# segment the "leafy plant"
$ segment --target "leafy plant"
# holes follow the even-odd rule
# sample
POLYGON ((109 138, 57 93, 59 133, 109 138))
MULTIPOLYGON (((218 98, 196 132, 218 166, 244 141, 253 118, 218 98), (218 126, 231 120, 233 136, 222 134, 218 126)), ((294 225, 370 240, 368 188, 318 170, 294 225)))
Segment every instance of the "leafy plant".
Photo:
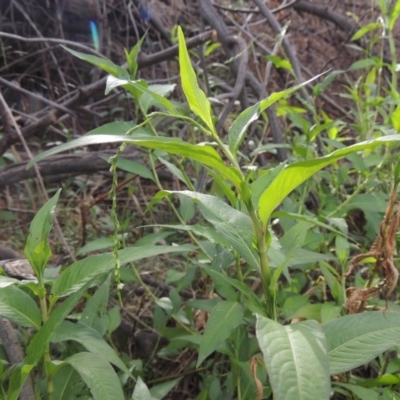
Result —
MULTIPOLYGON (((284 235, 279 240, 271 227, 274 210, 295 190, 305 190, 303 184, 316 173, 344 158, 360 161, 380 146, 384 146, 388 155, 400 139, 396 131, 380 131, 383 135, 371 135, 375 128, 360 124, 367 140, 348 146, 338 142, 326 156, 311 158, 265 170, 249 170, 242 165, 247 161, 240 151, 250 126, 268 107, 290 95, 310 81, 284 91, 275 93, 244 111, 233 122, 226 138, 220 137, 216 129, 210 102, 198 84, 192 67, 182 31, 178 28, 180 74, 184 93, 189 107, 194 116, 165 97, 169 91, 150 86, 144 80, 135 80, 137 49, 129 54, 129 72, 103 60, 77 52, 72 53, 110 73, 105 93, 119 86, 129 92, 142 114, 143 122, 137 123, 113 122, 106 127, 109 134, 95 132, 42 153, 33 162, 63 151, 92 144, 121 143, 120 147, 110 162, 114 178, 111 191, 113 220, 115 225, 113 254, 90 256, 70 266, 53 283, 50 295, 46 293, 46 283, 43 279, 44 269, 51 254, 47 242, 50 211, 42 211, 32 224, 26 254, 39 281, 32 293, 39 298, 41 320, 37 315, 33 327, 38 329, 27 349, 26 367, 33 368, 44 358, 48 394, 52 393, 52 378, 67 364, 76 370, 96 398, 104 394, 101 384, 107 376, 113 382, 113 399, 123 396, 115 373, 111 373, 110 361, 127 374, 126 368, 111 352, 103 351, 105 344, 89 328, 73 327, 64 321, 87 288, 103 281, 113 271, 117 284, 121 286, 120 266, 129 262, 164 252, 197 250, 197 259, 194 264, 203 278, 211 282, 204 299, 188 301, 184 306, 176 291, 171 290, 169 297, 159 299, 150 291, 160 320, 154 319, 154 326, 160 334, 170 339, 170 349, 193 348, 198 349, 197 372, 202 365, 226 377, 216 381, 209 375, 204 377, 204 386, 198 398, 233 398, 250 399, 268 397, 272 391, 276 399, 329 398, 331 391, 330 376, 341 374, 370 361, 387 350, 399 345, 400 319, 397 312, 372 312, 343 316, 345 280, 327 261, 334 260, 344 269, 351 245, 347 239, 347 227, 337 210, 323 220, 292 210, 280 212, 280 216, 294 222, 286 224, 284 235), (181 225, 163 225, 168 228, 186 231, 196 246, 141 246, 119 250, 119 223, 117 213, 117 170, 121 152, 128 144, 148 149, 153 168, 152 177, 160 189, 149 205, 149 209, 163 199, 168 201, 181 225), (75 338, 91 336, 94 342, 103 343, 101 355, 91 347, 66 359, 59 365, 52 362, 49 352, 49 343, 52 338, 75 338), (166 117, 173 117, 188 124, 210 140, 193 145, 185 140, 159 135, 153 122, 166 117), (318 262, 325 285, 329 286, 333 302, 321 300, 312 305, 308 296, 300 295, 308 267, 318 262), (214 195, 196 192, 183 164, 185 159, 190 159, 195 170, 199 165, 207 169, 214 179, 214 195), (154 158, 164 159, 166 153, 170 154, 169 170, 190 189, 174 191, 164 189, 158 180, 154 165, 154 158), (319 236, 318 228, 333 234, 337 256, 305 248, 307 238, 319 236), (178 196, 182 205, 195 203, 206 223, 190 226, 171 200, 171 196, 178 196), (224 369, 216 361, 217 357, 229 358, 229 368, 224 369), (258 295, 251 287, 252 281, 260 281, 262 290, 258 295), (71 335, 59 332, 60 323, 72 330, 71 335), (54 306, 62 296, 69 296, 59 307, 54 306), (148 113, 150 103, 160 110, 148 113), (197 311, 204 317, 202 321, 194 315, 197 311), (173 327, 167 325, 167 320, 173 321, 173 327), (283 287, 284 278, 290 283, 283 287), (213 360, 208 356, 217 354, 213 360)), ((338 125, 325 116, 325 122, 307 134, 307 147, 323 131, 330 130, 331 138, 336 138, 338 125)), ((14 372, 9 385, 9 395, 15 399, 27 371, 20 368, 14 372)), ((132 398, 151 398, 151 394, 143 380, 138 378, 132 398)), ((358 392, 349 382, 334 389, 358 392)), ((388 18, 392 22, 398 15, 396 6, 388 18)), ((323 240, 316 238, 315 250, 321 250, 323 240)), ((369 31, 364 29, 355 35, 357 39, 369 31)), ((371 72, 367 80, 369 85, 375 78, 371 72)), ((138 271, 133 267, 134 274, 140 282, 138 271)), ((316 287, 322 294, 327 290, 316 287)), ((321 83, 316 94, 323 90, 321 83)), ((72 371, 66 366, 66 375, 72 371)), ((188 277, 184 274, 177 282, 188 277)), ((44 210, 54 207, 47 204, 44 210)))

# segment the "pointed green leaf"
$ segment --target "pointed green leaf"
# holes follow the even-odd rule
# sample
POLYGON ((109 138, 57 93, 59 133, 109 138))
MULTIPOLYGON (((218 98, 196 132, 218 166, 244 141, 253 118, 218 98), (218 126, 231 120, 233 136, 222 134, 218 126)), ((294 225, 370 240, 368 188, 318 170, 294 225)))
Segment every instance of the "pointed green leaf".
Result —
POLYGON ((36 157, 27 165, 29 169, 32 165, 49 156, 78 147, 86 146, 96 144, 125 142, 134 145, 161 150, 192 159, 213 168, 223 176, 231 181, 236 187, 240 187, 241 179, 240 173, 233 168, 226 166, 218 152, 213 148, 206 144, 193 145, 176 138, 162 137, 151 137, 144 135, 136 135, 131 137, 112 135, 91 135, 80 138, 56 147, 42 153, 36 157))
POLYGON ((213 309, 208 319, 204 334, 200 345, 197 364, 197 367, 228 338, 236 327, 243 323, 243 309, 240 303, 228 301, 220 301, 213 309))
POLYGON ((64 46, 60 46, 76 57, 82 60, 86 61, 112 75, 120 78, 129 79, 129 75, 125 69, 113 63, 109 60, 101 58, 96 56, 83 53, 70 49, 64 46))
POLYGON ((53 334, 62 322, 69 314, 75 306, 91 283, 89 280, 87 283, 69 297, 60 305, 54 308, 50 317, 38 332, 37 332, 27 348, 26 354, 25 364, 36 365, 42 357, 53 334))
POLYGON ((284 326, 270 319, 257 315, 256 334, 264 359, 275 400, 302 400, 315 399, 328 400, 330 396, 330 384, 328 354, 326 339, 320 325, 315 321, 306 321, 284 326))
POLYGON ((211 109, 211 105, 204 92, 200 88, 197 82, 197 78, 191 63, 187 49, 184 36, 181 27, 178 27, 179 53, 180 77, 181 77, 182 87, 191 110, 195 114, 202 119, 213 135, 217 136, 212 119, 211 109))
POLYGON ((175 115, 179 115, 174 106, 169 100, 149 88, 147 82, 143 80, 135 81, 127 79, 121 79, 114 76, 109 75, 107 79, 106 85, 106 89, 105 94, 108 94, 111 90, 120 86, 132 93, 135 97, 139 97, 143 94, 147 94, 151 98, 153 103, 162 109, 166 109, 175 115))
POLYGON ((24 251, 25 255, 29 261, 37 276, 38 275, 43 273, 43 269, 47 263, 51 255, 51 251, 48 242, 48 237, 53 224, 54 211, 61 191, 60 188, 53 197, 44 205, 41 208, 35 216, 31 223, 26 245, 24 251))
POLYGON ((69 321, 63 321, 58 327, 52 336, 51 341, 54 343, 72 340, 81 344, 90 352, 103 357, 126 373, 129 373, 127 368, 120 358, 117 355, 114 349, 109 345, 106 342, 97 331, 90 327, 80 323, 73 323, 69 321))
POLYGON ((348 315, 323 324, 322 327, 327 339, 329 348, 330 372, 332 375, 342 373, 367 363, 384 352, 392 348, 400 345, 400 313, 375 311, 352 315, 348 315))
POLYGON ((25 292, 14 286, 8 286, 0 289, 0 315, 3 317, 24 327, 31 327, 39 329, 41 325, 41 313, 34 300, 25 292))
POLYGON ((285 198, 288 194, 317 172, 328 165, 357 151, 370 150, 375 148, 383 144, 400 141, 400 135, 392 135, 366 141, 341 149, 337 150, 326 156, 313 160, 298 162, 288 166, 278 174, 276 178, 262 194, 259 201, 259 212, 260 218, 266 226, 271 214, 274 210, 285 198))
MULTIPOLYGON (((93 279, 97 277, 111 272, 114 268, 115 261, 112 253, 105 253, 107 254, 94 255, 78 261, 69 266, 57 279, 53 284, 52 291, 53 295, 59 297, 68 295, 74 292, 93 279)), ((197 248, 191 245, 182 245, 178 246, 142 246, 126 248, 119 251, 120 265, 122 266, 127 263, 136 261, 141 259, 174 252, 184 252, 196 250, 197 248)))
POLYGON ((114 370, 106 359, 96 354, 86 352, 82 352, 73 355, 65 360, 65 362, 71 365, 79 374, 90 390, 95 400, 123 400, 125 399, 118 376, 117 375, 114 370))
POLYGON ((248 262, 250 266, 257 270, 260 270, 259 261, 259 257, 253 246, 253 239, 254 233, 252 224, 249 216, 233 208, 217 197, 196 192, 188 191, 161 191, 151 201, 150 206, 164 197, 170 194, 179 194, 187 196, 196 201, 199 205, 200 210, 205 218, 212 224, 217 231, 223 235, 225 239, 239 254, 243 258, 248 262))
POLYGON ((152 396, 147 386, 143 381, 141 377, 139 376, 136 382, 135 388, 131 398, 133 400, 155 400, 152 396))
POLYGON ((233 123, 228 133, 229 147, 234 155, 237 153, 238 149, 245 137, 248 126, 254 121, 258 119, 261 113, 266 109, 278 101, 293 93, 305 85, 306 85, 324 74, 320 74, 309 80, 286 90, 279 92, 272 93, 269 97, 259 102, 243 111, 233 123))

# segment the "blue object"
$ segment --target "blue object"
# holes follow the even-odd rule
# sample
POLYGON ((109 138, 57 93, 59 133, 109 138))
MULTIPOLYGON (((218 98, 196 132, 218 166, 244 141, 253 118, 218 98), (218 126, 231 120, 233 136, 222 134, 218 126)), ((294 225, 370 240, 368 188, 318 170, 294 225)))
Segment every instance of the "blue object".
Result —
POLYGON ((150 21, 153 17, 153 13, 151 9, 148 5, 141 4, 139 8, 139 14, 140 18, 146 22, 150 21))
POLYGON ((94 47, 96 51, 99 51, 100 47, 99 36, 98 31, 97 24, 94 20, 90 20, 90 26, 93 43, 94 47))

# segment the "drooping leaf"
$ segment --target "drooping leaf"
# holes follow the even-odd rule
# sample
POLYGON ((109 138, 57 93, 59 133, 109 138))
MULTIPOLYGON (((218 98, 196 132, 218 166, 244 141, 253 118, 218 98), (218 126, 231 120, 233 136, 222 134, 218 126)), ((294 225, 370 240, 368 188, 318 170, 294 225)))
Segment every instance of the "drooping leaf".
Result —
POLYGON ((131 398, 133 400, 155 400, 152 396, 147 386, 143 381, 141 377, 139 376, 136 382, 135 388, 131 398))
POLYGON ((270 319, 257 315, 256 334, 264 359, 275 399, 279 400, 320 399, 330 399, 330 382, 327 343, 323 332, 319 324, 315 321, 306 321, 284 326, 270 319))
POLYGON ((14 286, 8 286, 0 289, 0 316, 1 316, 24 327, 30 327, 39 329, 41 324, 41 313, 34 300, 26 293, 20 289, 14 286))
POLYGON ((259 202, 259 213, 261 221, 266 225, 271 214, 274 210, 284 199, 288 194, 317 172, 328 165, 357 151, 371 150, 383 144, 387 144, 400 141, 400 135, 393 135, 378 138, 359 143, 342 149, 339 149, 326 156, 317 159, 299 162, 293 164, 288 166, 282 170, 261 196, 259 202))
POLYGON ((60 342, 72 340, 81 344, 90 352, 103 357, 126 373, 129 373, 127 368, 120 358, 117 355, 115 351, 101 336, 97 331, 90 327, 80 323, 73 323, 69 321, 63 321, 58 327, 52 336, 51 341, 54 342, 60 342))
POLYGON ((79 374, 90 390, 95 400, 123 400, 125 399, 118 376, 117 375, 112 367, 106 359, 98 355, 87 352, 82 352, 73 355, 65 360, 65 362, 71 365, 79 374))
POLYGON ((189 158, 215 169, 223 176, 239 187, 241 182, 241 178, 239 172, 225 164, 217 151, 210 146, 202 144, 193 145, 176 138, 162 137, 150 137, 146 135, 123 136, 119 135, 92 135, 79 138, 46 151, 37 156, 28 164, 28 168, 39 161, 49 156, 78 147, 86 146, 96 144, 125 142, 133 145, 162 150, 174 154, 189 158))
POLYGON ((386 312, 375 311, 358 314, 345 316, 328 322, 322 325, 323 330, 327 339, 329 349, 330 371, 331 375, 342 373, 367 363, 384 352, 396 346, 400 346, 400 313, 390 311, 386 312))
POLYGON ((114 76, 125 79, 129 79, 129 75, 125 69, 115 64, 109 60, 105 59, 92 55, 79 52, 68 48, 62 45, 63 48, 76 57, 80 59, 88 62, 94 65, 108 73, 114 76))
POLYGON ((243 323, 243 308, 239 303, 230 301, 221 301, 213 308, 207 322, 204 334, 200 345, 197 364, 197 367, 213 352, 217 349, 217 347, 225 341, 236 327, 243 323))
MULTIPOLYGON (((68 295, 79 289, 89 281, 97 277, 111 272, 114 268, 114 257, 112 253, 105 253, 107 254, 94 255, 78 261, 69 266, 57 279, 54 283, 52 290, 53 295, 59 297, 68 295)), ((187 244, 178 246, 142 246, 126 248, 119 251, 120 262, 121 266, 127 263, 136 261, 141 259, 174 252, 182 252, 193 251, 197 247, 187 244)))
POLYGON ((50 341, 52 336, 58 327, 64 320, 72 310, 76 304, 80 299, 85 291, 91 285, 91 280, 88 280, 85 285, 82 285, 80 289, 67 298, 62 304, 54 308, 51 315, 47 321, 35 335, 27 348, 26 355, 25 364, 32 365, 36 365, 42 357, 47 346, 50 341))
POLYGON ((253 227, 249 216, 233 208, 217 197, 196 192, 188 191, 161 191, 151 201, 150 206, 164 197, 170 194, 179 194, 187 196, 196 201, 199 205, 200 210, 205 218, 210 222, 219 233, 221 233, 234 249, 254 268, 259 270, 259 258, 253 246, 253 227))
POLYGON ((320 74, 309 80, 293 87, 280 92, 273 93, 267 98, 244 110, 233 123, 228 134, 229 148, 235 156, 246 135, 247 128, 253 121, 257 120, 263 111, 278 101, 288 96, 307 84, 321 76, 323 74, 320 74))

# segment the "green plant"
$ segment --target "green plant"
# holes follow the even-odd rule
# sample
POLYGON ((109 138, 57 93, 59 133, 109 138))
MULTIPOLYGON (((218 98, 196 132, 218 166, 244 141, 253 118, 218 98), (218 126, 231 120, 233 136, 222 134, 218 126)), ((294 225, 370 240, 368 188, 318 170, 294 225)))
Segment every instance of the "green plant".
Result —
MULTIPOLYGON (((182 32, 178 28, 180 76, 186 99, 195 119, 165 97, 166 92, 135 78, 137 68, 136 57, 140 44, 127 56, 129 71, 124 70, 110 62, 75 52, 71 52, 110 73, 105 93, 120 86, 130 93, 142 114, 143 121, 137 124, 116 122, 107 125, 103 132, 125 132, 121 134, 94 134, 99 131, 42 153, 34 162, 53 154, 80 146, 105 143, 122 143, 115 156, 110 161, 114 177, 111 195, 113 201, 112 214, 115 225, 114 252, 93 262, 91 256, 66 269, 53 285, 49 304, 53 305, 62 296, 70 296, 63 304, 66 311, 54 318, 61 322, 88 287, 105 279, 111 272, 113 261, 116 283, 121 284, 120 267, 125 263, 173 249, 160 246, 157 250, 141 247, 119 250, 119 225, 116 209, 117 167, 121 151, 128 145, 140 146, 148 149, 154 171, 149 171, 161 191, 150 202, 149 209, 162 199, 168 200, 180 223, 166 228, 186 230, 197 247, 180 245, 176 251, 197 249, 198 257, 196 264, 202 276, 210 280, 219 297, 188 301, 185 305, 173 290, 168 298, 155 299, 155 312, 161 319, 153 321, 156 329, 171 340, 171 348, 193 347, 198 350, 197 368, 204 363, 209 371, 216 369, 222 380, 214 380, 211 375, 204 376, 204 387, 198 398, 236 397, 246 399, 268 397, 272 391, 276 399, 328 399, 331 391, 330 375, 338 375, 370 361, 392 347, 400 345, 400 318, 397 312, 373 312, 339 317, 345 300, 343 280, 340 273, 327 262, 333 259, 331 255, 303 249, 307 234, 317 227, 333 234, 339 263, 344 269, 350 246, 343 221, 328 219, 323 222, 312 217, 293 212, 274 213, 298 221, 286 228, 283 238, 278 239, 271 229, 271 217, 279 204, 317 172, 343 158, 355 156, 360 152, 369 152, 385 144, 387 154, 400 139, 398 134, 370 138, 371 128, 366 141, 348 146, 340 145, 328 155, 256 172, 243 168, 239 149, 246 137, 247 129, 269 106, 293 93, 303 85, 273 94, 241 113, 232 124, 226 141, 217 134, 209 101, 197 83, 182 32), (334 303, 321 301, 313 305, 299 294, 302 284, 302 274, 289 273, 289 267, 306 265, 320 261, 320 270, 333 295, 334 303), (208 138, 209 142, 192 144, 184 140, 158 135, 153 122, 165 117, 172 117, 189 124, 208 138), (179 157, 187 158, 206 168, 215 180, 215 188, 227 202, 219 196, 195 192, 179 157), (176 167, 170 169, 191 190, 171 191, 163 190, 154 169, 154 157, 162 157, 169 152, 176 167), (207 224, 189 226, 169 198, 177 194, 184 206, 187 198, 196 203, 207 224), (201 336, 195 322, 194 309, 209 313, 208 321, 201 336), (225 367, 209 357, 214 352, 229 359, 229 367, 225 367), (259 296, 250 289, 250 282, 259 279, 263 290, 259 296), (261 350, 266 369, 256 367, 261 350), (297 318, 308 320, 286 325, 281 322, 297 318), (290 290, 281 286, 282 274, 289 283, 290 290), (167 320, 173 320, 177 326, 173 328, 167 326, 167 320), (148 113, 150 105, 157 107, 160 111, 148 113), (254 324, 256 339, 252 336, 254 324)), ((35 351, 35 359, 27 358, 26 365, 36 365, 42 355, 49 364, 47 344, 54 329, 42 329, 34 336, 35 350, 40 337, 46 335, 45 344, 35 351)), ((139 378, 132 398, 149 395, 147 387, 139 378)), ((327 119, 318 130, 309 135, 307 146, 320 132, 336 127, 327 119)), ((342 388, 361 393, 363 388, 344 382, 336 390, 342 388)), ((32 263, 38 262, 43 269, 46 260, 26 254, 32 263)), ((134 274, 140 282, 140 275, 133 265, 134 274)), ((46 380, 51 384, 51 370, 46 380)))

